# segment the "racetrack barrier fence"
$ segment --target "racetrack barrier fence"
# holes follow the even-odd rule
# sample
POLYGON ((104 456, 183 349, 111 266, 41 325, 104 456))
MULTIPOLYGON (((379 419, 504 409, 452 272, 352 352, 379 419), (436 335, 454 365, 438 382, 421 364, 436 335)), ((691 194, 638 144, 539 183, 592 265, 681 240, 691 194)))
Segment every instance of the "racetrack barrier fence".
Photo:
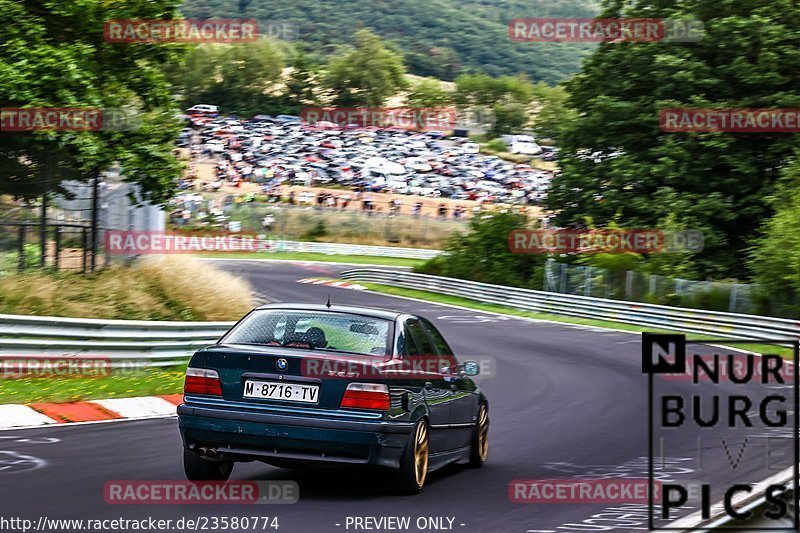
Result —
POLYGON ((528 311, 597 320, 611 321, 653 328, 674 329, 689 333, 695 333, 768 340, 773 339, 784 339, 788 336, 800 337, 800 321, 762 316, 693 309, 557 293, 490 284, 459 279, 383 269, 366 268, 344 271, 342 279, 382 284, 449 295, 528 311))

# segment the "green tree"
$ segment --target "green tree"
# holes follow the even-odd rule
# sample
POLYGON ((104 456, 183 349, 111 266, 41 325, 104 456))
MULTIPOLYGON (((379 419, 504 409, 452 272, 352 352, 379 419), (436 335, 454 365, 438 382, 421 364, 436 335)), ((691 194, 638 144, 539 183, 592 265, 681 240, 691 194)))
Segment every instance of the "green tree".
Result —
POLYGON ((508 104, 512 103, 527 104, 534 98, 534 86, 523 76, 504 76, 495 78, 484 73, 469 73, 458 76, 455 81, 456 85, 456 101, 461 107, 484 106, 493 106, 497 104, 508 104))
POLYGON ((313 105, 316 101, 315 87, 316 87, 314 71, 304 52, 300 51, 296 56, 292 64, 292 70, 286 83, 286 94, 289 102, 299 108, 304 105, 313 105))
POLYGON ((330 60, 325 78, 325 84, 334 94, 334 105, 345 107, 359 106, 380 107, 388 97, 406 86, 404 64, 401 56, 384 46, 379 37, 365 28, 355 33, 355 46, 330 60))
POLYGON ((396 43, 410 72, 417 75, 452 81, 464 69, 479 69, 493 76, 510 75, 523 72, 533 79, 553 84, 579 70, 581 59, 593 48, 593 44, 531 43, 516 42, 509 38, 508 25, 509 18, 531 16, 550 17, 589 18, 597 13, 597 0, 498 0, 464 3, 457 0, 407 0, 400 2, 365 0, 331 1, 307 0, 186 0, 182 9, 187 17, 214 18, 246 17, 256 19, 265 26, 272 21, 285 21, 295 25, 297 39, 308 44, 309 49, 329 55, 339 46, 350 43, 354 33, 365 26, 385 40, 396 43))
POLYGON ((116 19, 171 19, 177 17, 178 0, 132 0, 124 3, 99 0, 32 0, 24 2, 0 0, 0 76, 3 80, 0 90, 0 103, 4 107, 127 109, 126 123, 98 131, 45 131, 9 132, 0 136, 0 194, 29 197, 41 194, 46 180, 50 190, 58 190, 62 179, 92 179, 116 161, 123 165, 125 179, 140 184, 146 196, 157 202, 169 197, 181 167, 172 151, 179 127, 171 89, 163 74, 164 65, 177 61, 184 48, 180 46, 111 44, 105 40, 103 30, 105 21, 116 19))
POLYGON ((520 104, 498 104, 493 107, 494 122, 491 133, 496 136, 507 134, 517 131, 525 125, 528 121, 528 113, 525 107, 520 104))
POLYGON ((455 101, 460 111, 470 117, 469 121, 481 127, 486 127, 491 135, 498 135, 512 132, 526 124, 529 120, 528 111, 535 93, 533 84, 523 76, 504 76, 495 78, 484 73, 470 73, 460 75, 456 80, 455 101))
POLYGON ((561 173, 554 181, 547 198, 548 207, 558 214, 556 222, 563 226, 578 226, 588 214, 601 226, 619 212, 626 227, 651 227, 669 213, 676 212, 689 227, 705 233, 705 249, 697 258, 701 275, 744 277, 747 273, 741 258, 761 221, 771 213, 765 198, 772 192, 779 168, 798 141, 794 134, 666 133, 659 128, 659 111, 666 108, 685 107, 755 108, 800 107, 800 17, 794 0, 757 0, 746 2, 707 0, 685 3, 650 0, 631 5, 616 0, 606 2, 603 16, 676 18, 681 16, 702 20, 706 31, 699 42, 603 43, 585 63, 584 71, 568 82, 569 106, 578 112, 561 138, 561 173))
POLYGON ((446 254, 433 259, 416 268, 417 272, 491 283, 540 289, 543 273, 542 268, 545 258, 544 254, 520 254, 511 252, 509 248, 509 236, 513 230, 524 229, 530 225, 525 215, 511 211, 498 211, 473 218, 470 222, 470 231, 465 234, 455 234, 445 247, 446 254))
POLYGON ((218 104, 227 112, 248 115, 264 112, 266 107, 278 99, 273 93, 280 79, 284 63, 283 52, 271 41, 264 38, 252 43, 223 45, 217 44, 207 44, 196 47, 189 52, 183 65, 170 68, 169 73, 170 79, 175 83, 183 97, 184 105, 192 105, 198 103, 218 104))
POLYGON ((453 94, 449 91, 445 90, 437 80, 424 79, 414 85, 407 97, 408 104, 415 107, 434 108, 445 107, 453 103, 453 94))
POLYGON ((416 39, 414 42, 407 45, 402 50, 406 63, 410 71, 417 75, 449 81, 454 80, 461 68, 461 62, 457 52, 451 48, 438 46, 432 47, 427 43, 416 39))
POLYGON ((534 99, 538 108, 535 114, 533 128, 537 136, 544 137, 559 141, 565 131, 568 131, 571 124, 577 117, 577 112, 567 105, 568 93, 563 85, 552 87, 540 82, 534 85, 534 99))
POLYGON ((770 198, 771 205, 775 208, 775 215, 764 223, 761 236, 754 241, 754 245, 750 251, 748 263, 756 281, 764 290, 764 311, 779 314, 789 312, 795 316, 800 315, 800 233, 798 229, 800 225, 800 151, 797 156, 784 166, 776 194, 770 198))

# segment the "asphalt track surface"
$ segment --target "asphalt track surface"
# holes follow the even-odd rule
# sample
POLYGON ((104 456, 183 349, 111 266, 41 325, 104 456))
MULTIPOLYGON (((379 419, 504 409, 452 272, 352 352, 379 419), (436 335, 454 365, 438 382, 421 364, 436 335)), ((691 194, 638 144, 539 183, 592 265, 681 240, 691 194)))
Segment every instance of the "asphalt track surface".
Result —
MULTIPOLYGON (((639 338, 632 334, 499 317, 495 315, 328 286, 296 283, 300 278, 333 277, 350 267, 323 264, 226 261, 219 266, 249 279, 263 300, 274 302, 324 302, 330 293, 333 303, 382 307, 418 313, 429 318, 442 330, 461 360, 488 354, 496 359, 495 375, 475 378, 490 400, 491 421, 489 462, 477 471, 455 466, 431 475, 422 495, 396 497, 385 490, 380 476, 344 470, 285 470, 258 463, 237 464, 232 480, 297 480, 301 490, 297 504, 266 506, 196 505, 110 505, 103 498, 104 485, 111 480, 183 480, 181 443, 175 418, 33 429, 0 432, 0 516, 29 518, 133 519, 214 516, 278 516, 280 533, 357 531, 346 527, 348 517, 411 516, 411 532, 418 517, 453 517, 453 532, 646 531, 646 505, 597 503, 563 504, 520 504, 509 501, 508 486, 512 479, 532 479, 625 477, 644 478, 647 474, 647 378, 642 374, 639 338)), ((721 486, 764 479, 775 472, 766 471, 763 443, 753 438, 744 446, 742 437, 706 430, 700 443, 691 431, 665 440, 666 461, 659 473, 667 480, 713 480, 714 501, 719 500, 721 486), (700 448, 703 462, 696 460, 700 448)), ((681 382, 660 382, 657 387, 678 388, 689 386, 681 382)), ((690 505, 682 514, 698 509, 690 505)))

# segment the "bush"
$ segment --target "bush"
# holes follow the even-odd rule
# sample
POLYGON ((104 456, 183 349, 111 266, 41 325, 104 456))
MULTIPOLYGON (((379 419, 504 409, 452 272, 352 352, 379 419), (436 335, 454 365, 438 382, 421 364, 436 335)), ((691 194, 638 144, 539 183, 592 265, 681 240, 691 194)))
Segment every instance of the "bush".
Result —
POLYGON ((325 237, 328 233, 327 228, 324 221, 320 219, 316 223, 313 227, 301 235, 301 239, 304 240, 315 241, 320 238, 325 237))
POLYGON ((544 254, 519 254, 509 251, 508 240, 512 230, 528 228, 528 221, 525 215, 508 211, 493 213, 477 217, 470 221, 470 233, 452 236, 445 248, 446 254, 437 257, 415 268, 416 272, 504 285, 532 288, 542 288, 542 269, 545 258, 544 254))
POLYGON ((727 312, 730 304, 730 292, 716 288, 711 288, 713 289, 700 291, 694 294, 678 297, 678 306, 693 308, 727 312))
POLYGON ((490 141, 486 144, 485 148, 493 152, 503 152, 507 151, 507 146, 505 142, 501 139, 497 138, 490 141))
POLYGON ((754 275, 755 281, 763 288, 757 299, 758 307, 773 314, 796 317, 800 315, 800 232, 796 231, 800 223, 800 153, 782 169, 781 177, 775 197, 770 200, 775 211, 774 216, 762 225, 762 237, 755 242, 755 246, 750 251, 749 266, 754 275))

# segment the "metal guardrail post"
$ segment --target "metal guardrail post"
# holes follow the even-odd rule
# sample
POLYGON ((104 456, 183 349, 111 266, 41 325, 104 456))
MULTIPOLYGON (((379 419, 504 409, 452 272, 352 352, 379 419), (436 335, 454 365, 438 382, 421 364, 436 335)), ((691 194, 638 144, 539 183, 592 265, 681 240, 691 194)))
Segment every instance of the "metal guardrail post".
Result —
POLYGON ((18 262, 18 268, 19 272, 24 272, 26 264, 25 250, 26 230, 26 226, 20 225, 18 232, 18 251, 19 255, 18 262))
POLYGON ((584 272, 585 280, 585 287, 584 296, 591 296, 592 278, 592 266, 585 266, 584 272))
POLYGON ((625 288, 625 295, 626 299, 631 300, 633 292, 633 271, 631 270, 626 271, 625 288))
POLYGON ((60 247, 61 227, 57 225, 55 227, 55 235, 54 242, 55 246, 54 255, 54 267, 55 271, 59 271, 60 253, 60 247))
POLYGON ((82 273, 86 275, 87 269, 87 252, 88 244, 87 229, 83 227, 82 232, 82 273))

